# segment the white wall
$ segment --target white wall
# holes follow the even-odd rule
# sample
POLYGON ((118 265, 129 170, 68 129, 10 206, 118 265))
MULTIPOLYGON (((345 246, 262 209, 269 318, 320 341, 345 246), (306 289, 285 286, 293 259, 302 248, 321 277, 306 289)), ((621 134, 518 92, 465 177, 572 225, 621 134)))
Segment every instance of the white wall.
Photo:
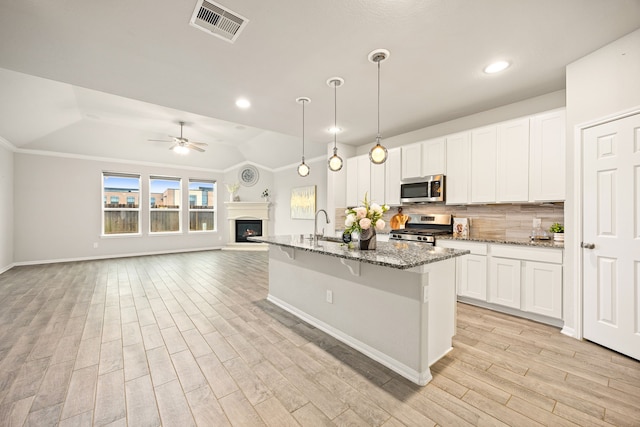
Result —
MULTIPOLYGON (((282 169, 275 172, 273 178, 273 186, 278 190, 271 199, 275 212, 274 223, 275 227, 274 232, 275 235, 288 235, 309 234, 313 233, 314 224, 314 220, 291 219, 290 210, 291 188, 316 185, 316 209, 327 209, 327 159, 321 158, 319 159, 305 160, 310 167, 310 174, 306 177, 300 177, 297 173, 297 165, 282 169)), ((326 227, 324 221, 324 216, 319 216, 319 230, 326 227)))
POLYGON ((567 66, 567 183, 567 200, 565 204, 565 218, 566 240, 565 246, 564 305, 565 328, 572 329, 577 327, 580 313, 575 310, 580 301, 576 301, 579 284, 574 274, 573 266, 578 264, 578 258, 581 252, 579 246, 582 231, 576 229, 576 208, 581 202, 581 197, 575 193, 580 190, 576 178, 581 172, 581 159, 580 139, 577 129, 583 124, 588 123, 623 112, 640 108, 640 29, 590 54, 567 66))
POLYGON ((14 221, 14 212, 13 208, 14 204, 14 153, 7 147, 0 143, 0 274, 13 266, 14 258, 14 235, 13 231, 14 221))
POLYGON ((148 179, 150 174, 181 177, 185 183, 189 178, 221 180, 222 175, 211 172, 127 163, 122 163, 21 153, 14 153, 14 196, 15 201, 14 222, 14 263, 32 263, 67 260, 203 249, 218 247, 224 244, 228 235, 226 216, 222 208, 221 199, 226 196, 226 190, 218 189, 218 232, 188 233, 188 215, 183 210, 182 227, 184 231, 180 235, 149 236, 148 204, 143 202, 148 199, 148 179), (101 237, 101 220, 102 184, 101 175, 102 171, 141 173, 142 209, 142 236, 115 236, 101 237))

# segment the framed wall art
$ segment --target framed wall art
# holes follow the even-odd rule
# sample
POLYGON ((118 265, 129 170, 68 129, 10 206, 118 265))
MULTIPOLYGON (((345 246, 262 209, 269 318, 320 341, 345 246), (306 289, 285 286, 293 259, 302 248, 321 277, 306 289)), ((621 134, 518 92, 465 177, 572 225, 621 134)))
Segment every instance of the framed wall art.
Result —
POLYGON ((292 219, 314 219, 316 204, 316 185, 292 188, 290 206, 292 219))

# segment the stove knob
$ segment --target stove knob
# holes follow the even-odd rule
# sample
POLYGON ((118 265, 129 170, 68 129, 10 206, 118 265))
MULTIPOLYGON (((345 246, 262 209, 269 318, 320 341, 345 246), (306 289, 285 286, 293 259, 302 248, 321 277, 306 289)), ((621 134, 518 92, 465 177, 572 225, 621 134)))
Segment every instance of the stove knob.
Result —
POLYGON ((423 237, 419 236, 417 238, 418 242, 419 241, 423 240, 423 237))

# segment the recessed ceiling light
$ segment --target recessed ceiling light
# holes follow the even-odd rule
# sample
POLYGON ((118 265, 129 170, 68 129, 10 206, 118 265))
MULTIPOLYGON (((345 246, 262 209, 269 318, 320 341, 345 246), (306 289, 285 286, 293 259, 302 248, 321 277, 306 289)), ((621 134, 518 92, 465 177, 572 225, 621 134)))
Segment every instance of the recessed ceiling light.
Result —
POLYGON ((236 101, 236 106, 242 109, 246 109, 249 108, 251 104, 249 100, 242 98, 241 98, 236 101))
POLYGON ((498 73, 499 72, 504 70, 510 66, 510 63, 506 61, 497 61, 485 67, 483 71, 488 74, 498 73))
POLYGON ((333 127, 333 126, 328 129, 328 132, 333 134, 336 133, 336 134, 342 132, 342 129, 339 127, 333 127))

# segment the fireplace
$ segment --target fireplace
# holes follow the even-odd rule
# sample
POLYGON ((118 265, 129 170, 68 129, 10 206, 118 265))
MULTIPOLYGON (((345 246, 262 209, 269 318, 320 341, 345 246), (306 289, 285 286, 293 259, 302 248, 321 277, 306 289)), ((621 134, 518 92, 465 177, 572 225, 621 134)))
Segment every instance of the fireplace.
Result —
POLYGON ((235 221, 235 242, 238 243, 244 242, 249 243, 258 243, 248 240, 248 237, 258 236, 262 236, 262 220, 241 220, 239 219, 235 221))
POLYGON ((228 233, 228 244, 222 249, 227 250, 236 250, 267 251, 269 245, 258 242, 252 242, 246 239, 250 236, 269 236, 269 202, 224 202, 227 213, 227 218, 229 222, 228 233))

